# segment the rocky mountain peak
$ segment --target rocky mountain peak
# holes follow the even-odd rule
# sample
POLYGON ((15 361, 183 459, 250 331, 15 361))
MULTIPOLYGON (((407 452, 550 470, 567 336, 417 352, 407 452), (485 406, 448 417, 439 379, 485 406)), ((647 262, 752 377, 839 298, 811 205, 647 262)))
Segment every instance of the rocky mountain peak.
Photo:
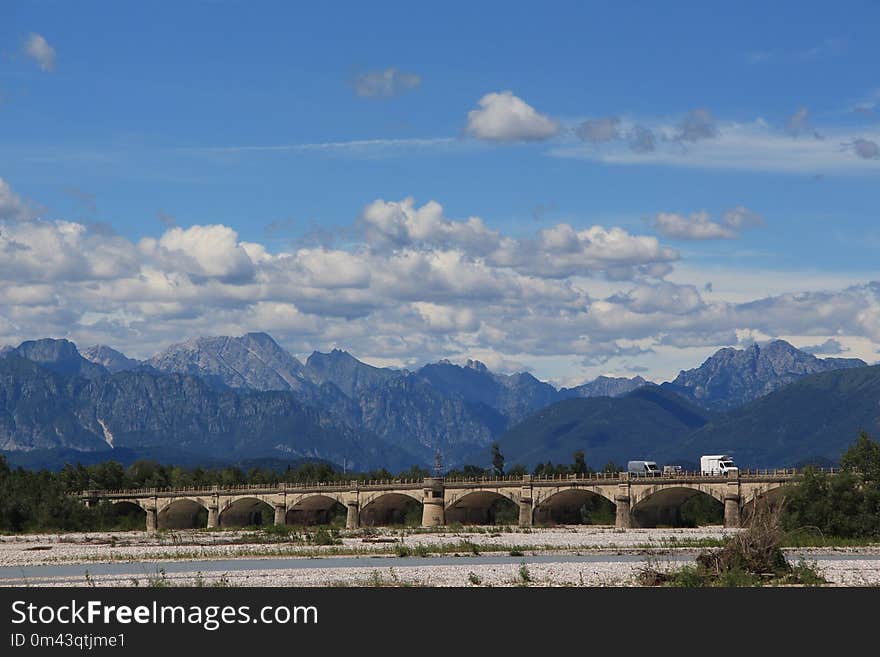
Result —
POLYGON ((476 360, 468 359, 466 363, 466 367, 474 370, 481 373, 486 373, 489 371, 486 365, 480 361, 476 360))
POLYGON ((97 365, 82 357, 74 343, 66 339, 45 338, 37 340, 25 341, 11 352, 40 365, 46 369, 57 373, 92 378, 98 377, 108 374, 107 370, 101 366, 97 365))
POLYGON ((865 362, 858 359, 822 359, 798 349, 786 341, 777 339, 764 344, 755 343, 744 349, 726 348, 719 350, 695 369, 681 371, 673 382, 666 385, 710 409, 729 409, 765 395, 804 376, 832 370, 866 366, 865 362))
POLYGON ((139 369, 142 365, 140 361, 129 358, 121 352, 106 345, 93 345, 82 350, 81 354, 85 359, 95 364, 103 366, 112 374, 122 371, 127 371, 139 369))
POLYGON ((150 359, 148 364, 160 372, 198 375, 216 384, 234 388, 248 388, 256 390, 292 390, 301 391, 309 385, 305 378, 303 364, 282 348, 266 333, 249 333, 239 337, 218 336, 198 338, 173 345, 150 359))

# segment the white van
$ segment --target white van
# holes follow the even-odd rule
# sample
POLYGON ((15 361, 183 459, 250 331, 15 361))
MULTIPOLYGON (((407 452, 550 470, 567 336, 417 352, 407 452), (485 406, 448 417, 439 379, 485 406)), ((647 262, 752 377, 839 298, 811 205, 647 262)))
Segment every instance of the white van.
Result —
POLYGON ((732 457, 725 455, 706 455, 701 457, 700 461, 701 465, 701 471, 703 475, 722 475, 726 476, 730 474, 738 474, 738 468, 734 463, 732 457))
POLYGON ((661 472, 656 463, 657 462, 649 461, 637 460, 639 461, 629 461, 627 465, 627 471, 630 475, 639 476, 661 476, 661 472))

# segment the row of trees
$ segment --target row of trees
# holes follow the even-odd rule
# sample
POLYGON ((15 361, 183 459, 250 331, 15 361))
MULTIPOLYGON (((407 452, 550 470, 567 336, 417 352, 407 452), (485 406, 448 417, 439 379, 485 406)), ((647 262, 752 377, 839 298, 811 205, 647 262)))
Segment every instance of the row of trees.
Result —
MULTIPOLYGON (((584 475, 593 474, 598 472, 587 464, 585 452, 580 450, 572 453, 572 462, 568 464, 554 464, 550 461, 536 465, 531 474, 538 476, 584 475)), ((482 470, 482 473, 498 477, 505 476, 521 476, 529 473, 527 468, 521 464, 517 464, 505 470, 505 458, 498 443, 494 441, 490 448, 492 460, 492 468, 488 470, 482 470)), ((623 466, 610 460, 599 472, 616 473, 626 470, 623 466)))

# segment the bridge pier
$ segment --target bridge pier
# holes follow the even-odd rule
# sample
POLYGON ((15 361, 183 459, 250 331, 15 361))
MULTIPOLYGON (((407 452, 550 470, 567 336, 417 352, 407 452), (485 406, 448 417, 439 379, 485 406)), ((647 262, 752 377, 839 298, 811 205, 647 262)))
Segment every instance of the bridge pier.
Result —
POLYGON ((286 525, 286 505, 282 503, 276 503, 274 506, 274 525, 286 525))
POLYGON ((155 507, 153 508, 146 508, 146 532, 153 532, 158 529, 157 524, 157 512, 155 507))
POLYGON ((632 520, 630 500, 629 495, 615 495, 616 515, 615 527, 619 529, 628 529, 632 527, 632 520))
POLYGON ((423 490, 423 513, 421 527, 433 527, 445 525, 445 492, 443 478, 426 478, 424 481, 425 486, 423 490))
POLYGON ((531 483, 532 475, 523 475, 523 484, 521 489, 519 507, 519 521, 518 523, 520 527, 530 527, 533 523, 533 516, 534 508, 532 487, 531 483))
POLYGON ((219 524, 219 505, 215 504, 211 504, 208 508, 207 527, 208 529, 217 528, 219 524))
POLYGON ((360 527, 359 506, 359 495, 356 481, 351 481, 351 491, 349 492, 349 496, 346 502, 346 508, 347 512, 346 521, 346 529, 356 529, 360 527))
POLYGON ((724 495, 724 528, 741 528, 741 522, 740 495, 729 493, 724 495))

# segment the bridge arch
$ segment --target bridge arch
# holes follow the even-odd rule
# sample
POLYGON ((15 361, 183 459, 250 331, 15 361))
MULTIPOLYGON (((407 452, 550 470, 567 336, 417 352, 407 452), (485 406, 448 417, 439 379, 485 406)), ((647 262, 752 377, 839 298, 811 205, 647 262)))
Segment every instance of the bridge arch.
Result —
POLYGON ((314 494, 301 497, 298 501, 288 505, 284 522, 289 525, 323 525, 330 524, 334 517, 345 515, 346 510, 344 506, 335 495, 314 494))
POLYGON ((171 501, 159 510, 157 520, 159 529, 180 529, 203 528, 207 526, 208 510, 206 505, 199 500, 191 498, 178 498, 171 501))
POLYGON ((685 510, 695 509, 697 517, 709 519, 703 521, 709 524, 723 523, 723 493, 714 487, 708 486, 689 486, 685 484, 673 484, 664 486, 657 486, 643 492, 631 509, 634 527, 683 526, 694 523, 685 517, 685 510))
POLYGON ((455 494, 446 501, 445 516, 446 524, 458 523, 465 524, 489 525, 500 524, 517 524, 519 515, 518 497, 511 492, 503 489, 478 489, 455 494))
POLYGON ((136 499, 128 500, 120 499, 118 500, 109 500, 100 504, 105 505, 106 513, 102 519, 102 524, 113 531, 143 531, 147 512, 143 505, 136 499))
POLYGON ((756 508, 761 504, 766 504, 771 507, 775 507, 783 502, 786 494, 786 485, 772 485, 770 486, 762 486, 750 491, 743 496, 741 516, 743 523, 747 524, 753 518, 756 508))
POLYGON ((381 526, 411 524, 420 524, 422 511, 422 501, 421 490, 416 494, 411 491, 401 491, 381 492, 369 495, 360 507, 360 523, 365 526, 381 526))
POLYGON ((274 509, 266 502, 256 497, 240 497, 230 501, 219 511, 218 522, 219 526, 224 528, 231 527, 260 526, 273 524, 274 518, 274 509))
POLYGON ((615 506, 613 501, 598 491, 587 488, 569 488, 557 491, 536 502, 533 514, 533 522, 539 524, 615 524, 615 506))

